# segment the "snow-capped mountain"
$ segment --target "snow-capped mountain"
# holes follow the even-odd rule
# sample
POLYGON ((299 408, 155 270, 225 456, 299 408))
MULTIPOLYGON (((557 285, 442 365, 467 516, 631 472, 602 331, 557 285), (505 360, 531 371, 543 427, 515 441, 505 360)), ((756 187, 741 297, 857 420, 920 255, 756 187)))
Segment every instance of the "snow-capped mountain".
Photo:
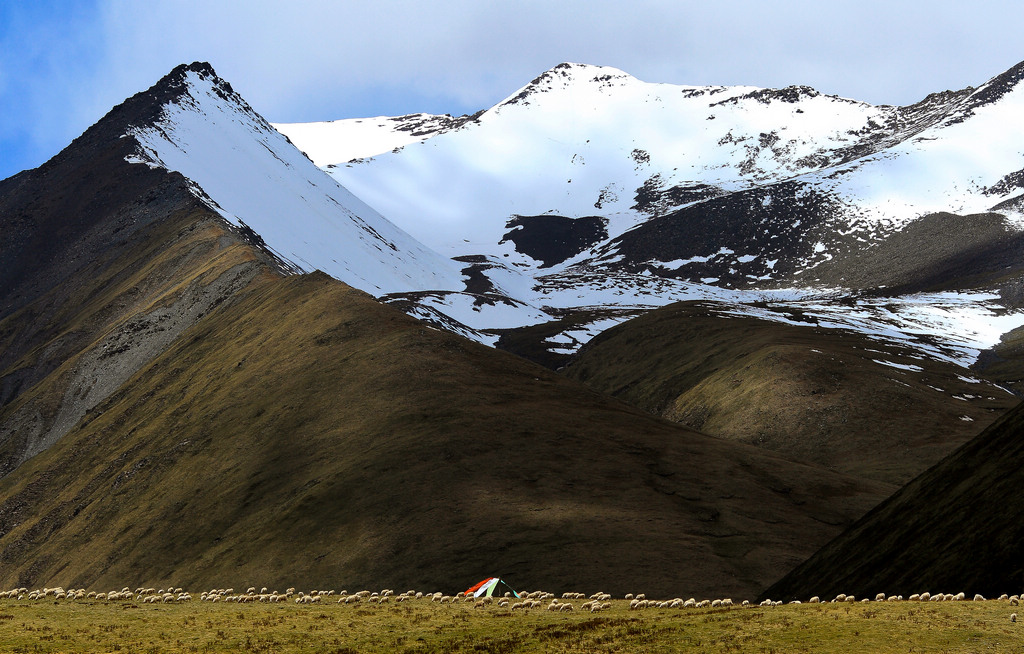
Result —
POLYGON ((458 267, 402 231, 318 168, 265 121, 205 63, 177 68, 162 84, 176 88, 178 93, 163 104, 160 114, 151 122, 133 127, 127 133, 141 145, 132 162, 179 172, 191 181, 193 192, 233 225, 245 227, 260 238, 263 244, 294 270, 309 272, 319 269, 351 285, 374 294, 429 289, 461 290, 458 267))
MULTIPOLYGON (((1015 129, 1024 113, 1024 63, 974 89, 937 93, 909 107, 877 106, 822 94, 810 88, 697 87, 646 83, 614 68, 560 63, 491 109, 470 117, 431 122, 415 136, 399 129, 404 118, 277 126, 348 189, 428 246, 460 261, 476 295, 441 293, 400 297, 412 313, 446 322, 443 313, 475 331, 534 324, 562 311, 596 307, 641 310, 681 299, 714 299, 749 307, 751 302, 788 303, 810 299, 822 318, 857 327, 847 306, 822 301, 822 295, 898 286, 896 297, 860 299, 862 311, 882 318, 877 331, 952 333, 968 353, 950 355, 964 360, 993 343, 991 335, 1024 323, 1024 316, 1004 317, 997 287, 977 279, 965 286, 909 269, 939 265, 924 257, 895 267, 878 263, 915 255, 885 250, 910 239, 911 231, 933 230, 943 263, 985 248, 935 223, 939 211, 965 215, 999 211, 999 247, 986 243, 992 262, 1020 249, 1018 225, 1024 200, 1024 132, 1015 129), (937 306, 943 327, 920 324, 920 306, 937 306), (969 294, 903 297, 909 291, 975 291, 969 294), (343 129, 359 149, 333 145, 343 129)), ((571 349, 600 328, 559 339, 571 349)))

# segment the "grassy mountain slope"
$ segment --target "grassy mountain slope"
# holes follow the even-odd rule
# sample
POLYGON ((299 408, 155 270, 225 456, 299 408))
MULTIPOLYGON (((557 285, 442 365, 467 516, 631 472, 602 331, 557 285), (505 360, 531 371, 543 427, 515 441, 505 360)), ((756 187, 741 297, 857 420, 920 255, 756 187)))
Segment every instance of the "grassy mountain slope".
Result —
POLYGON ((625 592, 753 595, 892 490, 782 459, 752 448, 700 435, 654 418, 520 359, 432 329, 321 274, 284 278, 261 276, 237 300, 202 319, 63 438, 0 481, 0 584, 112 585, 169 581, 193 585, 257 583, 344 587, 380 585, 457 589, 482 575, 499 573, 527 587, 598 587, 625 592))
POLYGON ((678 303, 649 313, 604 332, 587 345, 565 371, 568 376, 654 413, 715 436, 746 442, 858 476, 895 483, 906 482, 984 428, 1018 400, 992 384, 966 382, 959 367, 915 358, 912 354, 850 332, 724 315, 710 303, 678 303), (879 364, 878 360, 921 368, 920 372, 879 364))
POLYGON ((1024 407, 1018 407, 906 486, 764 593, 773 598, 803 597, 811 593, 826 596, 840 592, 864 596, 879 592, 908 594, 917 592, 978 593, 990 597, 1005 593, 1019 593, 1024 583, 1024 524, 1020 519, 1021 491, 1024 474, 1024 407))

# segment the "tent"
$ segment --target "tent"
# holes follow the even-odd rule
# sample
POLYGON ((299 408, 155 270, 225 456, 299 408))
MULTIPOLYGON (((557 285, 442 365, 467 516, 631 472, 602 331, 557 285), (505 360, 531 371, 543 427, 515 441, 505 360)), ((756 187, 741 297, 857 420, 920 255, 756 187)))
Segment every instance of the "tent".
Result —
POLYGON ((496 577, 490 577, 479 582, 465 591, 465 595, 476 597, 485 596, 492 597, 497 590, 499 596, 504 594, 504 592, 511 592, 516 598, 520 597, 516 591, 504 581, 496 577))

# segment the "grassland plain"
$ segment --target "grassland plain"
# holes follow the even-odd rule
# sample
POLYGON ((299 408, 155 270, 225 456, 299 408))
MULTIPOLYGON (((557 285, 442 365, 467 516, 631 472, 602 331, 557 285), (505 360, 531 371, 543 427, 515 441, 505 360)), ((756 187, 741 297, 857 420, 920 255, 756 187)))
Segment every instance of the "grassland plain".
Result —
POLYGON ((340 604, 332 603, 310 605, 189 602, 151 605, 138 602, 0 600, 0 651, 17 653, 38 652, 276 652, 372 653, 377 652, 761 652, 765 653, 914 652, 1020 652, 1024 622, 1011 622, 1010 615, 1018 609, 1007 601, 961 602, 881 602, 711 608, 630 610, 628 602, 616 599, 605 612, 551 612, 541 608, 523 612, 497 607, 475 608, 472 603, 438 604, 424 599, 389 605, 340 604))

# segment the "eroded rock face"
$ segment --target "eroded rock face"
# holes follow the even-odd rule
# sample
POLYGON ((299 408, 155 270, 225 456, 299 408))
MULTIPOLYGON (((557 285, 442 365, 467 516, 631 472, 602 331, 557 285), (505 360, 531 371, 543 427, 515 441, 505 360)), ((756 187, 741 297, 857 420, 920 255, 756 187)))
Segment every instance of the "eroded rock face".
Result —
POLYGON ((9 455, 0 465, 0 475, 6 474, 28 459, 51 446, 72 429, 88 413, 105 400, 189 328, 193 326, 209 312, 241 291, 262 268, 256 261, 235 265, 208 284, 194 280, 176 297, 168 298, 168 303, 147 312, 131 315, 100 340, 65 364, 66 370, 59 375, 64 390, 61 401, 50 411, 44 411, 39 401, 29 401, 0 423, 0 442, 9 455))

